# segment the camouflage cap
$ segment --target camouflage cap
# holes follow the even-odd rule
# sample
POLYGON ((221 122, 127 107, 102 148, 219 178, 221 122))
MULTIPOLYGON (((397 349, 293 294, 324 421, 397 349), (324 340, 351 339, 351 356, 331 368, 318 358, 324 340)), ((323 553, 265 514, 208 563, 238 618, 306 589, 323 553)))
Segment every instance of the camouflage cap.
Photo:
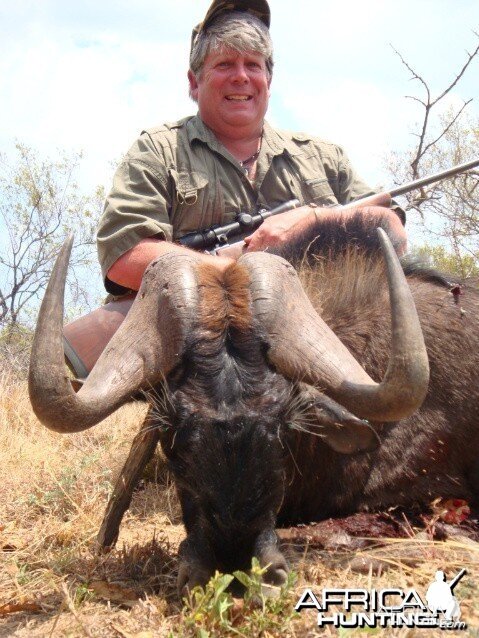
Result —
POLYGON ((252 14, 259 18, 269 29, 271 18, 271 12, 267 0, 214 0, 209 8, 203 21, 195 27, 192 32, 191 43, 191 51, 199 33, 205 30, 220 13, 232 11, 244 11, 252 14))

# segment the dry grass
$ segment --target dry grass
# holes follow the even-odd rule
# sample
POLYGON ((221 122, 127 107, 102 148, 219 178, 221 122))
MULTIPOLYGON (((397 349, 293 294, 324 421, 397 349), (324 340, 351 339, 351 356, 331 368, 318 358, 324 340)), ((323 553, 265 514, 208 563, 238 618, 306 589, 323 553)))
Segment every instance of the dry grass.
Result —
MULTIPOLYGON (((469 573, 455 589, 469 631, 460 634, 479 635, 479 547, 462 539, 436 544, 420 537, 395 542, 356 555, 356 565, 361 557, 368 561, 372 558, 389 564, 391 568, 379 575, 370 570, 363 574, 353 570, 347 556, 290 546, 285 549, 298 578, 289 596, 263 612, 239 615, 236 607, 229 612, 237 614, 228 629, 220 630, 208 614, 202 616, 180 606, 175 591, 176 549, 183 535, 174 490, 161 470, 161 460, 150 466, 145 480, 135 494, 131 509, 125 516, 116 550, 105 556, 96 556, 94 543, 112 483, 122 464, 141 421, 144 407, 136 405, 126 407, 92 430, 78 435, 64 436, 50 432, 38 424, 30 408, 25 388, 4 375, 0 382, 0 635, 24 637, 47 636, 101 636, 146 638, 160 636, 200 635, 200 625, 210 632, 202 635, 329 636, 337 635, 338 629, 315 630, 315 615, 311 611, 294 618, 290 613, 300 591, 307 585, 319 593, 323 587, 413 587, 423 592, 439 568, 451 575, 465 566, 469 573)), ((429 630, 397 630, 375 631, 378 635, 418 637, 435 635, 429 630)))

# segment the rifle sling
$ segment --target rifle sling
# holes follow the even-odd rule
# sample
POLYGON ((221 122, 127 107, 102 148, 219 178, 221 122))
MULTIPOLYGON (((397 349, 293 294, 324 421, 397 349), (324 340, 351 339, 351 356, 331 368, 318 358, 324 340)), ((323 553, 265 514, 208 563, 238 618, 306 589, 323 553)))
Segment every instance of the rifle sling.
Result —
POLYGON ((64 334, 63 336, 64 354, 66 362, 68 366, 79 380, 84 380, 88 375, 88 371, 85 365, 64 334))

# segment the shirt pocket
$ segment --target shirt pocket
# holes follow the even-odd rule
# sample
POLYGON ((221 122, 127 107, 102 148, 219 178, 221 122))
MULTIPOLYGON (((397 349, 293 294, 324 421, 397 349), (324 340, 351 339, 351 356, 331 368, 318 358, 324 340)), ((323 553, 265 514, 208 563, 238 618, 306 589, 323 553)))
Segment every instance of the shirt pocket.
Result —
POLYGON ((308 203, 312 202, 320 206, 326 206, 337 205, 338 201, 334 193, 328 178, 324 177, 319 177, 305 180, 304 179, 305 202, 308 203))
POLYGON ((193 171, 192 172, 171 170, 170 172, 173 183, 173 193, 170 220, 173 227, 173 237, 177 238, 190 231, 202 229, 205 222, 209 215, 210 203, 210 196, 209 181, 206 175, 202 173, 193 171))

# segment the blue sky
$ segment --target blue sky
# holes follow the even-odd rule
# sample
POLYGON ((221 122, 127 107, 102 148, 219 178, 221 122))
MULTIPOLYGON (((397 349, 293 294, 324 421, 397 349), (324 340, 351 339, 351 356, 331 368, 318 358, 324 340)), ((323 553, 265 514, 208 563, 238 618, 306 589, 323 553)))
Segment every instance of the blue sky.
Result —
MULTIPOLYGON (((174 3, 163 0, 76 0, 2 0, 0 7, 0 113, 1 119, 0 150, 9 153, 16 138, 52 156, 57 149, 84 150, 81 184, 87 189, 111 184, 112 162, 119 159, 143 128, 180 118, 196 110, 187 95, 186 70, 191 27, 202 19, 209 3, 196 0, 178 0, 174 3)), ((335 3, 318 0, 270 0, 276 64, 268 120, 280 128, 306 131, 343 144, 363 179, 372 184, 387 183, 383 158, 389 151, 406 147, 412 141, 410 130, 419 113, 414 103, 403 98, 417 89, 390 46, 394 46, 430 84, 433 91, 443 88, 479 41, 472 31, 479 32, 479 0, 345 0, 335 3)), ((470 113, 479 116, 479 60, 475 62, 451 98, 453 105, 474 97, 470 113)))

